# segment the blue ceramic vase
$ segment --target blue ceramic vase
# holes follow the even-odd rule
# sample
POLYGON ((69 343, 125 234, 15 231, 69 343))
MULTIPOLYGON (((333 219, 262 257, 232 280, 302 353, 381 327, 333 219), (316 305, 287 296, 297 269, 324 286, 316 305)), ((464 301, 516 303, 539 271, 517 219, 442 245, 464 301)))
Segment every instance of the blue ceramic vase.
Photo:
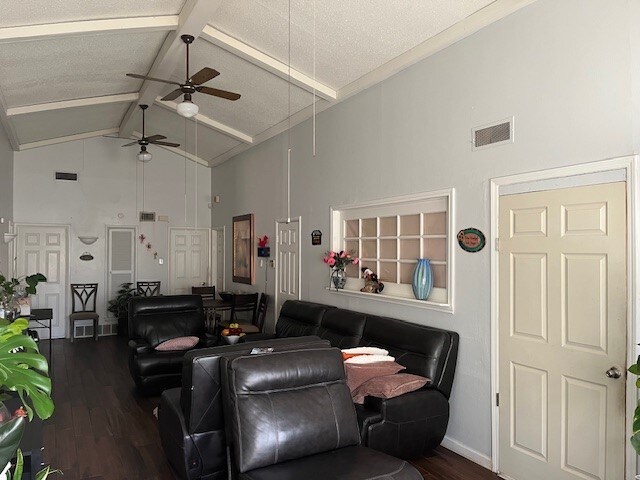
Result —
POLYGON ((433 279, 431 267, 429 259, 418 259, 418 262, 414 270, 412 283, 412 287, 414 295, 418 300, 426 300, 431 292, 433 287, 433 279))

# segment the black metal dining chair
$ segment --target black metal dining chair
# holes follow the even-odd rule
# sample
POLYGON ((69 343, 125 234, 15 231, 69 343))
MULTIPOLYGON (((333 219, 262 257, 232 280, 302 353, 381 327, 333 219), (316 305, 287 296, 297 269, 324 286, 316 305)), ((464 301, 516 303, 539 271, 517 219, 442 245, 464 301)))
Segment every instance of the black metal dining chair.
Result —
POLYGON ((258 302, 258 293, 252 294, 234 294, 232 297, 232 302, 230 318, 230 322, 222 322, 221 326, 226 329, 230 323, 238 323, 243 332, 247 334, 252 333, 259 333, 260 331, 257 324, 258 302))
POLYGON ((79 320, 92 320, 93 324, 93 336, 96 341, 98 340, 98 334, 99 316, 96 311, 96 306, 98 283, 83 283, 81 284, 71 284, 72 302, 72 312, 69 316, 71 329, 70 339, 73 343, 75 335, 75 322, 79 320))
POLYGON ((215 286, 192 286, 191 293, 195 295, 199 295, 205 300, 215 300, 215 286))
POLYGON ((139 296, 149 297, 156 296, 160 296, 161 281, 138 281, 136 284, 136 289, 139 296))

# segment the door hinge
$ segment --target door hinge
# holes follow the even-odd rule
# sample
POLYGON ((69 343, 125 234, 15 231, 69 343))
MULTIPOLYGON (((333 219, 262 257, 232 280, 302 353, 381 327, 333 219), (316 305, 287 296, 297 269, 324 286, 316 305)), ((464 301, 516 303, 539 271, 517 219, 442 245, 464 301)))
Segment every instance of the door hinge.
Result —
POLYGON ((496 393, 496 406, 499 407, 499 393, 496 393))
POLYGON ((495 241, 495 249, 496 251, 500 251, 500 245, 499 238, 496 238, 495 241))

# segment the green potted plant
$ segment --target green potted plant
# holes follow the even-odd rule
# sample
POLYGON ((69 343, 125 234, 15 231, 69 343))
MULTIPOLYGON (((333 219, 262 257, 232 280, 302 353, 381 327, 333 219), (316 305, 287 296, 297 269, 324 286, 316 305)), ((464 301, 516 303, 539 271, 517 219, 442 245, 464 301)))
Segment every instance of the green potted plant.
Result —
MULTIPOLYGON (((635 408, 632 427, 632 435, 630 439, 632 445, 639 456, 640 454, 640 401, 635 408)), ((640 376, 640 355, 636 362, 629 367, 628 370, 632 375, 640 376)), ((640 389, 640 377, 636 381, 636 387, 640 389)))
POLYGON ((136 289, 133 287, 133 283, 128 282, 122 284, 117 292, 116 297, 108 302, 107 311, 114 315, 118 321, 118 336, 126 336, 128 328, 128 307, 130 299, 137 295, 136 289))
MULTIPOLYGON (((0 477, 18 480, 22 478, 22 455, 18 448, 27 423, 32 420, 34 413, 43 420, 49 418, 55 409, 51 396, 51 381, 48 375, 48 366, 46 358, 40 354, 37 345, 31 337, 23 333, 28 327, 28 319, 20 318, 12 322, 0 318, 0 400, 5 400, 13 393, 19 396, 24 408, 18 409, 12 416, 7 414, 7 410, 3 408, 4 417, 0 421, 0 477), (16 456, 17 460, 13 475, 4 467, 16 456)), ((48 466, 36 474, 36 480, 42 480, 55 471, 48 466)))
POLYGON ((14 308, 15 297, 18 290, 24 290, 24 293, 28 295, 36 294, 36 288, 38 283, 47 281, 46 277, 42 274, 38 273, 18 278, 7 278, 0 272, 0 318, 12 319, 15 313, 14 308), (21 284, 24 281, 26 285, 21 284))

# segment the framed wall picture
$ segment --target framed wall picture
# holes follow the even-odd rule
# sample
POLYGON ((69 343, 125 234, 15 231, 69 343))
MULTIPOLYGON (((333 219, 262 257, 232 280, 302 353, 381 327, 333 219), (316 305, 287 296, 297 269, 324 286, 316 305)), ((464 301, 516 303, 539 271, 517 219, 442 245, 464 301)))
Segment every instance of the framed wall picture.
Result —
POLYGON ((254 214, 246 214, 248 215, 237 216, 233 217, 233 282, 239 283, 250 284, 254 283, 254 214))

